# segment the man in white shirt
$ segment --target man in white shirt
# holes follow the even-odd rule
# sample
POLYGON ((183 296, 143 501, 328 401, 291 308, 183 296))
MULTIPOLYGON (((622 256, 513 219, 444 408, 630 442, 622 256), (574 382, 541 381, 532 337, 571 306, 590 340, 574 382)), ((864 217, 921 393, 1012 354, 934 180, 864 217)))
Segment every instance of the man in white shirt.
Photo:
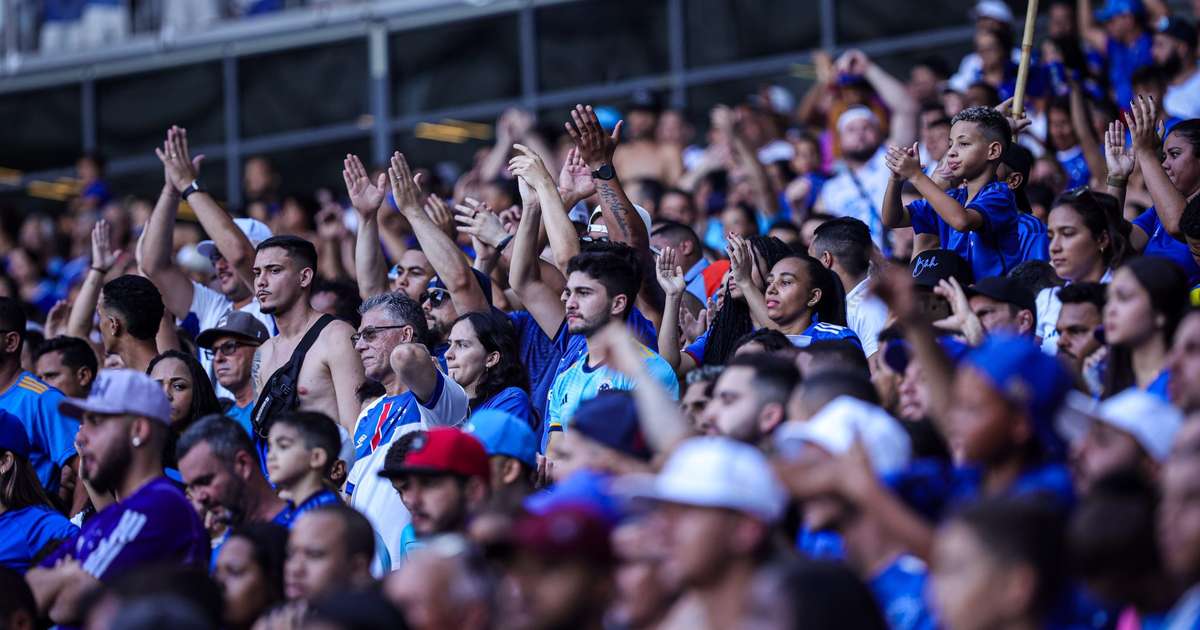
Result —
POLYGON ((815 231, 809 254, 833 271, 841 281, 846 294, 847 326, 857 334, 868 360, 878 349, 878 335, 885 325, 889 311, 882 300, 869 292, 869 271, 871 255, 874 246, 866 225, 860 220, 847 216, 826 222, 815 231))
POLYGON ((1197 66, 1196 50, 1197 32, 1195 26, 1182 17, 1172 16, 1163 20, 1154 36, 1152 51, 1154 62, 1167 76, 1168 84, 1162 104, 1167 115, 1183 119, 1200 117, 1200 70, 1197 66))

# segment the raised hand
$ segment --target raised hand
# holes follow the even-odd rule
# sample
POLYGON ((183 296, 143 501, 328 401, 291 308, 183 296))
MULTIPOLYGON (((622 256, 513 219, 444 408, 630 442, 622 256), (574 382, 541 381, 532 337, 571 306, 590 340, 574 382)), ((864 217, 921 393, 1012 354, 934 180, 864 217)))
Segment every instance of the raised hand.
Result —
POLYGON ((618 121, 611 135, 605 133, 596 115, 592 106, 577 105, 571 113, 572 120, 564 124, 566 130, 574 142, 584 162, 593 170, 606 163, 611 164, 613 155, 620 140, 620 134, 624 121, 618 121))
POLYGON ((897 147, 893 145, 889 146, 885 158, 886 165, 893 174, 893 179, 898 181, 909 180, 923 171, 918 156, 916 142, 910 147, 897 147))
POLYGON ((425 212, 436 225, 454 241, 457 236, 457 232, 454 217, 447 204, 437 194, 428 194, 424 207, 425 212))
MULTIPOLYGON (((44 328, 45 338, 53 338, 65 334, 71 310, 71 304, 64 300, 58 300, 48 312, 44 328)), ((64 474, 71 469, 68 465, 63 468, 64 474)))
POLYGON ((114 265, 123 252, 119 251, 113 252, 111 245, 111 225, 103 219, 96 222, 91 234, 92 252, 91 267, 102 273, 107 273, 114 265))
POLYGON ((1032 125, 1032 121, 1022 113, 1021 117, 1017 118, 1012 115, 1013 98, 1011 97, 998 104, 994 109, 1003 115, 1009 124, 1014 139, 1022 132, 1032 125))
POLYGON ((655 267, 658 283, 668 297, 679 297, 686 289, 686 282, 684 278, 684 271, 681 266, 677 266, 676 261, 677 257, 674 249, 670 247, 665 247, 657 258, 655 267))
POLYGON ((362 162, 356 155, 348 154, 344 160, 343 176, 350 201, 356 212, 364 219, 369 219, 374 217, 382 205, 388 191, 387 183, 387 173, 380 173, 377 182, 373 184, 362 162))
POLYGON ((421 184, 419 175, 414 176, 404 155, 396 150, 391 158, 388 173, 388 177, 390 181, 394 198, 401 212, 409 212, 420 211, 423 206, 421 198, 421 184))
POLYGON ((197 179, 201 164, 205 156, 201 155, 191 159, 186 130, 177 126, 172 126, 168 131, 167 136, 162 148, 155 148, 156 155, 164 165, 164 174, 167 184, 171 186, 179 193, 197 179))
POLYGON ((464 200, 464 204, 456 205, 454 212, 457 225, 459 230, 484 244, 494 248, 508 236, 501 220, 491 209, 487 204, 468 197, 464 200))
POLYGON ((744 287, 753 283, 752 276, 753 254, 749 242, 737 235, 730 233, 727 237, 726 252, 730 261, 730 272, 735 282, 740 286, 744 287))
POLYGON ((690 311, 681 303, 679 318, 682 335, 681 342, 684 347, 690 345, 705 332, 708 328, 710 317, 709 312, 715 312, 716 306, 710 301, 707 308, 701 310, 693 317, 690 311))
POLYGON ((1133 147, 1127 145, 1124 125, 1118 119, 1109 123, 1106 131, 1104 140, 1106 165, 1109 179, 1114 180, 1127 181, 1134 168, 1136 163, 1133 147))
POLYGON ((933 292, 947 300, 951 308, 951 316, 933 322, 933 326, 940 329, 963 334, 970 345, 977 345, 983 340, 984 332, 981 322, 971 309, 965 292, 957 280, 952 277, 938 281, 938 285, 934 287, 933 292))
POLYGON ((1152 96, 1144 95, 1138 95, 1130 104, 1129 128, 1133 139, 1134 152, 1155 154, 1156 158, 1160 147, 1160 137, 1157 123, 1159 110, 1156 101, 1152 96))
POLYGON ((574 147, 570 149, 559 175, 558 185, 560 194, 568 208, 578 201, 592 196, 596 190, 594 181, 591 175, 591 171, 580 155, 579 150, 574 147))
POLYGON ((514 148, 521 154, 509 159, 509 169, 512 174, 523 179, 531 186, 535 188, 548 185, 553 187, 554 183, 552 177, 542 159, 536 152, 521 144, 514 144, 514 148))

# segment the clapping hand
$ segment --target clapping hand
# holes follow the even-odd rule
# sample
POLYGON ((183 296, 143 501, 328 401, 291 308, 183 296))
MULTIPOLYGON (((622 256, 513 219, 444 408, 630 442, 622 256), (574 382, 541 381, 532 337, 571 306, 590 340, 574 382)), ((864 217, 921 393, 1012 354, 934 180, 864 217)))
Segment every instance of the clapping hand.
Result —
POLYGON ((568 208, 578 201, 592 196, 596 190, 594 181, 591 175, 591 171, 576 148, 572 147, 569 151, 560 173, 558 183, 560 194, 564 199, 564 203, 568 208))
POLYGON ((388 175, 391 185, 394 199, 402 212, 409 212, 420 211, 423 206, 421 199, 421 183, 419 174, 414 176, 404 155, 397 151, 391 157, 388 175))
POLYGON ((888 147, 885 162, 893 174, 893 180, 900 181, 909 180, 923 171, 920 163, 917 151, 917 142, 910 147, 898 147, 893 145, 888 147))
POLYGON ((676 264, 676 251, 670 247, 665 247, 657 258, 655 267, 658 283, 668 297, 680 297, 686 289, 686 282, 684 278, 684 270, 676 264))
POLYGON ((201 154, 191 159, 186 130, 177 126, 172 126, 168 131, 167 137, 161 149, 157 148, 155 150, 157 156, 163 164, 166 182, 178 192, 182 191, 197 179, 201 164, 205 156, 201 154))
POLYGON ((1108 178, 1112 180, 1127 181, 1134 168, 1136 163, 1135 155, 1132 147, 1127 145, 1124 125, 1118 119, 1109 123, 1104 138, 1105 156, 1108 178))
POLYGON ((373 184, 362 162, 356 155, 348 154, 344 160, 343 176, 351 204, 362 219, 367 220, 375 216, 387 195, 387 173, 380 173, 377 182, 373 184))
POLYGON ((612 157, 619 142, 623 121, 618 121, 610 135, 605 133, 592 106, 577 105, 571 112, 571 121, 565 123, 566 130, 574 142, 584 162, 593 170, 604 164, 612 164, 612 157))
POLYGON ((457 232, 453 215, 445 201, 435 194, 429 194, 426 199, 424 210, 428 217, 445 233, 454 241, 457 237, 457 232))
POLYGON ((514 148, 521 154, 509 159, 509 169, 512 174, 524 180, 531 186, 536 189, 542 186, 554 186, 552 177, 542 159, 536 152, 521 144, 515 144, 514 148))
POLYGON ((1153 96, 1143 95, 1138 95, 1130 104, 1129 128, 1133 139, 1134 152, 1154 154, 1156 161, 1160 146, 1160 124, 1158 120, 1159 108, 1153 96))
POLYGON ((94 226, 91 234, 92 254, 91 267, 104 274, 109 272, 123 252, 119 251, 113 252, 111 244, 111 225, 105 220, 98 220, 94 226))
POLYGON ((495 214, 487 204, 468 197, 454 209, 455 219, 460 231, 469 235, 486 245, 494 248, 508 236, 499 217, 495 214))

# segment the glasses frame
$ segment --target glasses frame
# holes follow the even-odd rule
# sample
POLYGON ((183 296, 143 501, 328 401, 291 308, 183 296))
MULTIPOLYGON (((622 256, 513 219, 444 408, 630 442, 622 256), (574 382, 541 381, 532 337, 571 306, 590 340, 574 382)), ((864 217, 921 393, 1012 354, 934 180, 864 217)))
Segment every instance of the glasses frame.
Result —
POLYGON ((353 344, 357 344, 360 339, 366 338, 369 344, 377 333, 384 330, 397 329, 412 326, 408 324, 402 324, 400 325, 378 326, 371 326, 353 334, 349 337, 353 344))

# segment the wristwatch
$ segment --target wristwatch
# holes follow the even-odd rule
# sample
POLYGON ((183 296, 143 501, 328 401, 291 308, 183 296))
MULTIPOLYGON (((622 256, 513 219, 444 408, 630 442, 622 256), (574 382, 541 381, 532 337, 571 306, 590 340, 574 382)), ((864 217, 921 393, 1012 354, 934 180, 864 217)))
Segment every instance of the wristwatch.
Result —
POLYGON ((180 194, 182 200, 187 200, 188 196, 196 192, 202 192, 203 190, 198 180, 194 180, 194 181, 182 190, 180 194))
POLYGON ((607 180, 605 181, 614 179, 616 174, 614 169, 610 163, 603 163, 600 167, 591 172, 594 179, 607 180))

